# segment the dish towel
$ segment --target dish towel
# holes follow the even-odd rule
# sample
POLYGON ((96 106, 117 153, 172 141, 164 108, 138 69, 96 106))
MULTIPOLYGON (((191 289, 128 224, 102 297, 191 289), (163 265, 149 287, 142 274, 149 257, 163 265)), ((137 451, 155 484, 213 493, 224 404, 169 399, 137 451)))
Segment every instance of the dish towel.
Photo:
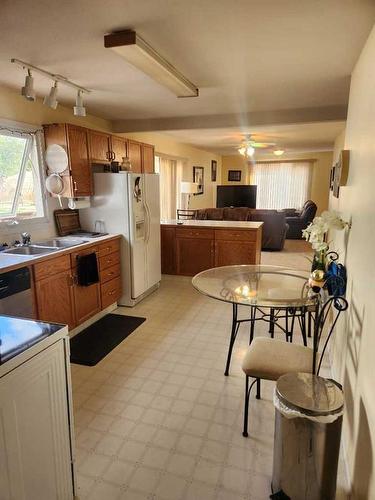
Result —
POLYGON ((99 277, 97 260, 96 253, 94 252, 89 254, 81 256, 77 256, 77 273, 78 285, 83 286, 89 286, 95 283, 99 283, 99 277))

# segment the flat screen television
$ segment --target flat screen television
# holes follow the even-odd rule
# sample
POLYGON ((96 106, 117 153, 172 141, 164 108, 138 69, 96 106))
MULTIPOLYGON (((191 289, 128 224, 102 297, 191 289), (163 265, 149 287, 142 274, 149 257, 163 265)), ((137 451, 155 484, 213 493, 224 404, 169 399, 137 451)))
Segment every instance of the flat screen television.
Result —
POLYGON ((217 199, 216 204, 217 208, 230 207, 243 207, 256 208, 256 201, 257 185, 239 185, 235 186, 231 185, 218 185, 217 188, 217 199))

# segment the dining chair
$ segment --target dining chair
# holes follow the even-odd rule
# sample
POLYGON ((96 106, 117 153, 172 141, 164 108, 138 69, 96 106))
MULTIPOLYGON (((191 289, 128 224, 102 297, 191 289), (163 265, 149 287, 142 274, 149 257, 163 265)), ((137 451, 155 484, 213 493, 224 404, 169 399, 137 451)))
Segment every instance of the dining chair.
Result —
POLYGON ((321 367, 323 358, 328 344, 339 317, 348 307, 348 301, 342 296, 335 297, 330 296, 322 306, 316 308, 313 336, 313 346, 309 347, 271 338, 259 337, 253 339, 247 351, 242 364, 242 369, 245 374, 245 395, 244 418, 243 436, 248 437, 248 416, 250 395, 252 387, 256 384, 256 400, 261 398, 261 379, 276 381, 282 375, 292 372, 306 372, 318 375, 321 367), (324 341, 321 353, 318 352, 327 319, 328 318, 332 321, 324 341), (250 385, 250 378, 254 379, 250 385))

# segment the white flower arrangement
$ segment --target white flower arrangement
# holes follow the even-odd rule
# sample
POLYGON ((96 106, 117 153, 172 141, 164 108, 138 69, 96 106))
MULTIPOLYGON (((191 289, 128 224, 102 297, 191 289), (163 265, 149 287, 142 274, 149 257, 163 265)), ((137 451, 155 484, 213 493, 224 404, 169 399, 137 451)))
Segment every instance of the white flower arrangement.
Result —
POLYGON ((331 229, 343 230, 350 223, 343 221, 336 211, 323 211, 320 217, 315 217, 306 229, 302 231, 302 235, 307 241, 311 243, 313 249, 318 252, 323 251, 327 251, 329 247, 328 243, 324 241, 326 233, 331 229))

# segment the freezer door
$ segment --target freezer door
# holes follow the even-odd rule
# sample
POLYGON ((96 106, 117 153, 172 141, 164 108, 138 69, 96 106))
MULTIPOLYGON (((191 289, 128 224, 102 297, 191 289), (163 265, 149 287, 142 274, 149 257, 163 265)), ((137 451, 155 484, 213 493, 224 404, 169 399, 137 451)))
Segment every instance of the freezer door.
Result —
POLYGON ((144 189, 144 178, 143 174, 135 174, 131 173, 129 177, 128 191, 129 209, 130 241, 131 255, 131 273, 132 277, 131 296, 134 300, 141 295, 147 290, 146 273, 146 265, 145 242, 147 226, 146 211, 144 200, 145 196, 144 189))
POLYGON ((144 174, 145 207, 147 220, 146 229, 146 236, 145 240, 146 246, 145 250, 146 262, 146 278, 147 288, 149 288, 161 281, 161 261, 160 238, 160 199, 159 174, 144 174))

